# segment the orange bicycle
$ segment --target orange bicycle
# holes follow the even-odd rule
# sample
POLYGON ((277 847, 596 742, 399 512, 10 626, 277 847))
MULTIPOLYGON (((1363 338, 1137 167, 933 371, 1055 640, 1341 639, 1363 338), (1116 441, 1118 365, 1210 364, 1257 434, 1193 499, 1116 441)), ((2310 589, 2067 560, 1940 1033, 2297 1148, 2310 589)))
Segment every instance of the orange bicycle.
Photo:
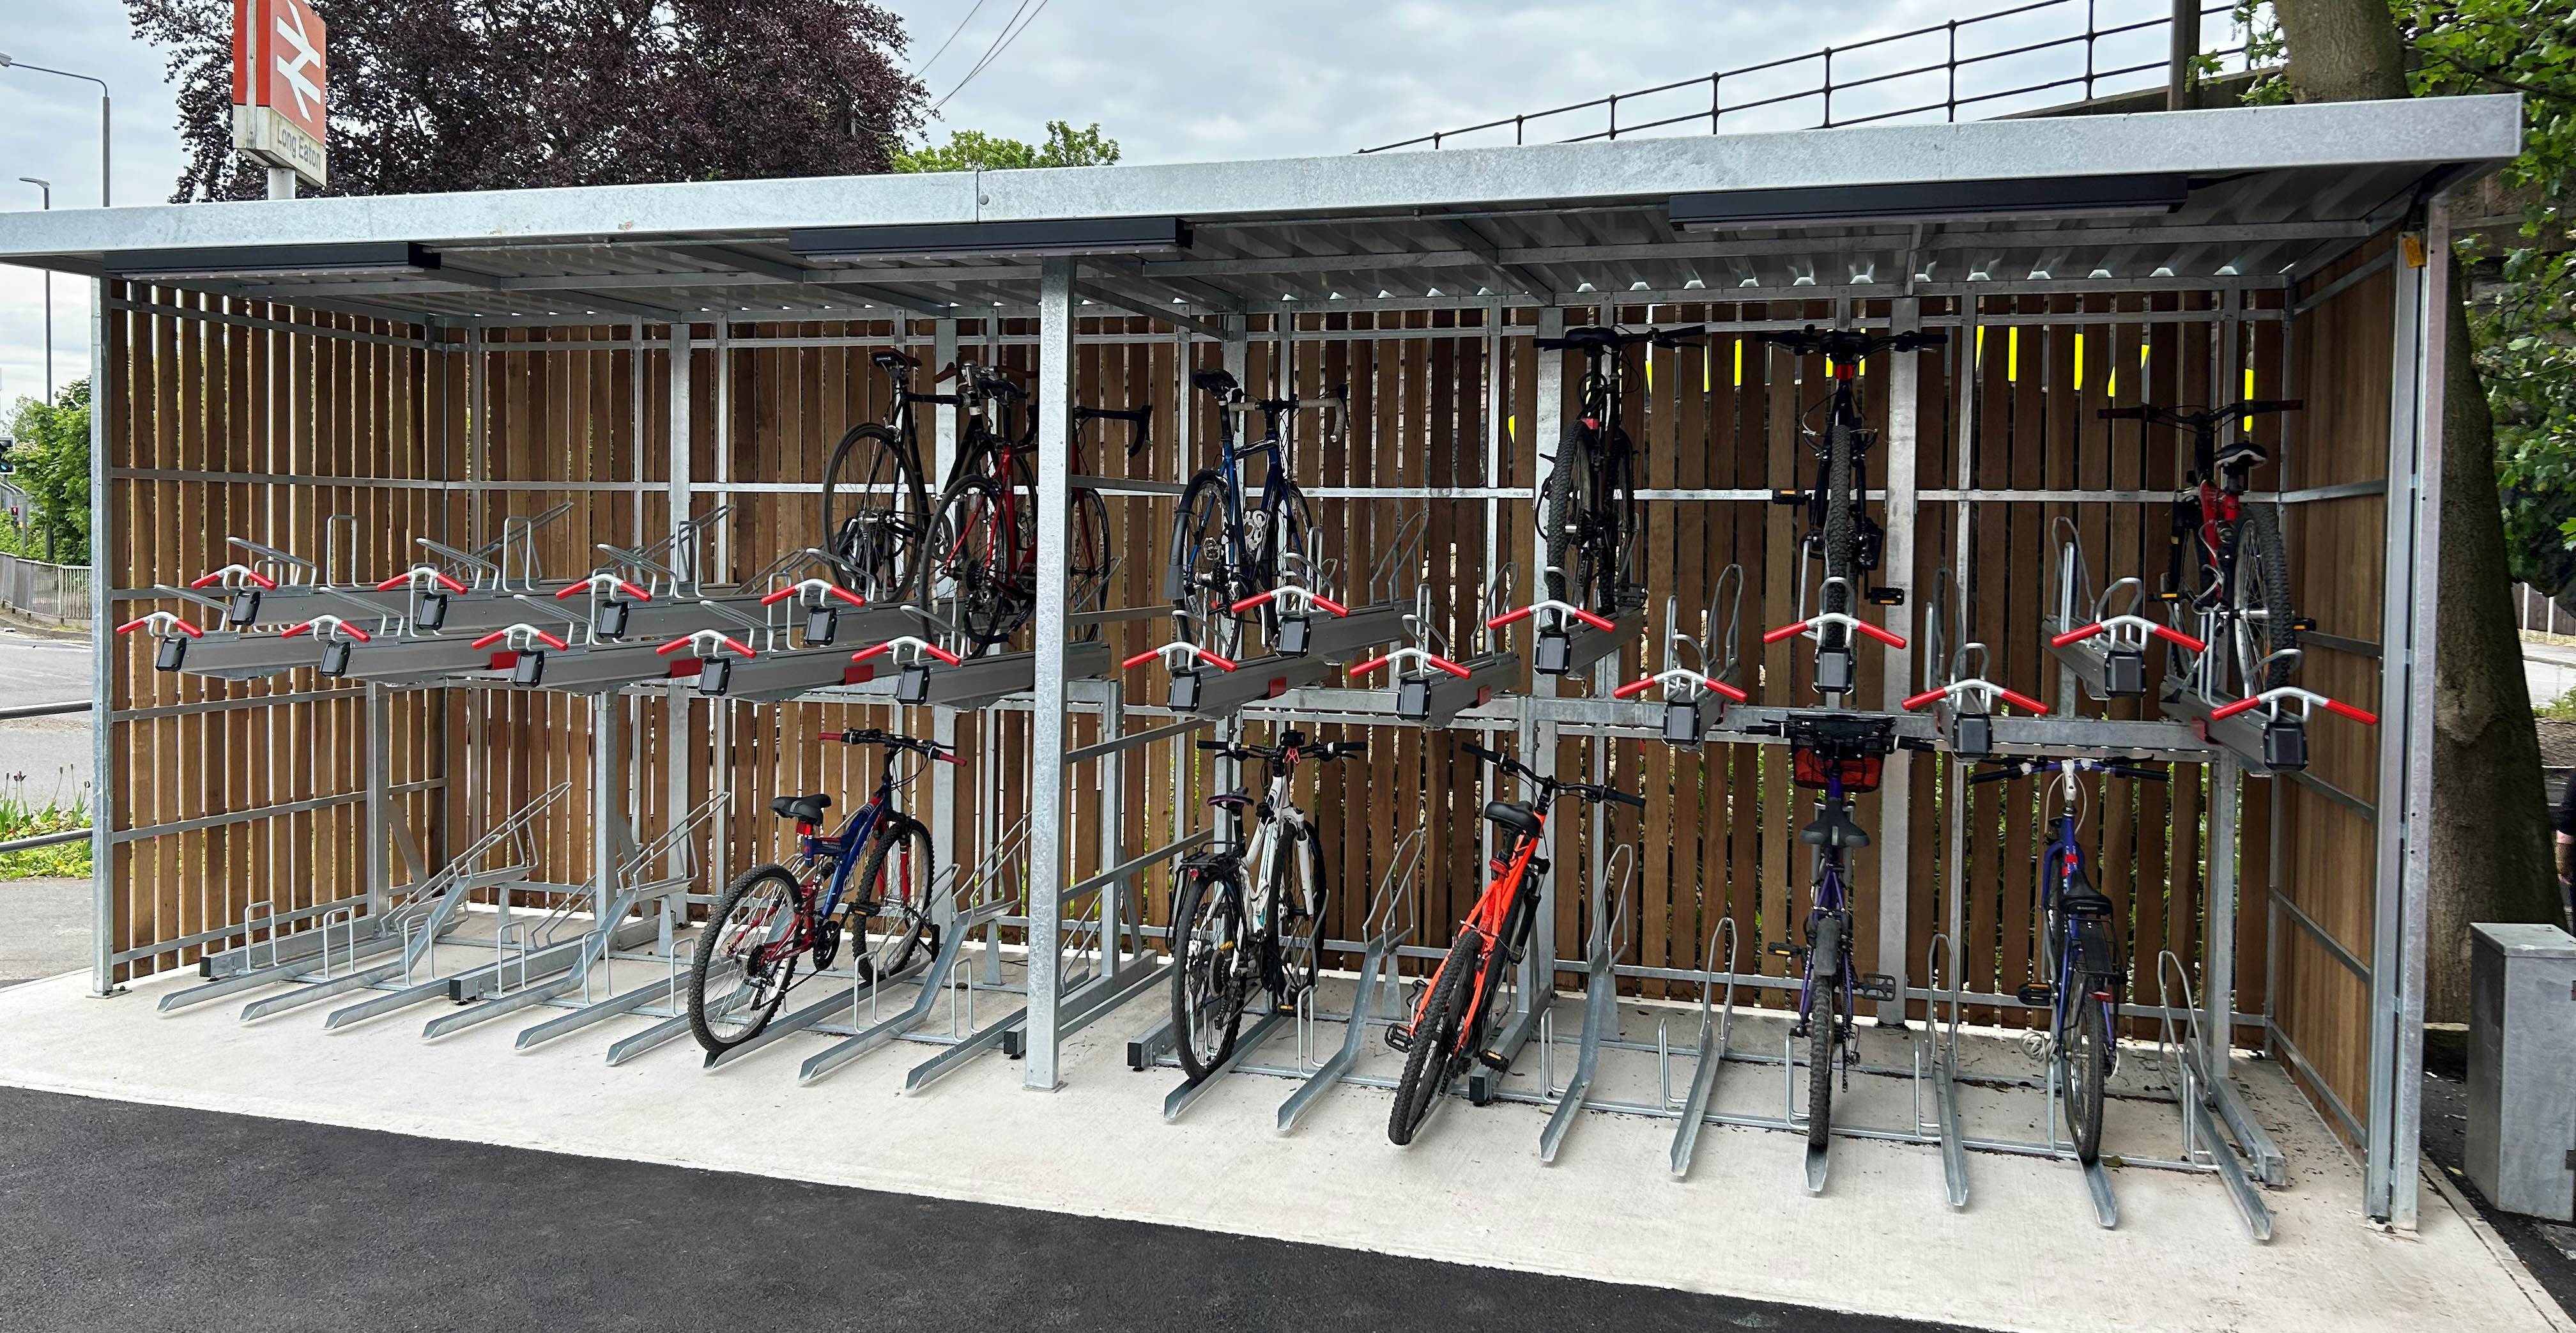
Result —
POLYGON ((1499 1018, 1494 1005, 1505 972, 1522 959, 1539 908, 1539 888, 1550 867, 1539 855, 1549 808, 1557 794, 1572 793, 1597 803, 1613 801, 1644 808, 1644 799, 1598 785, 1564 781, 1538 773, 1497 752, 1471 744, 1461 747, 1469 754, 1523 780, 1535 790, 1527 803, 1489 801, 1483 815, 1503 832, 1504 844, 1489 866, 1489 884, 1462 925, 1449 953, 1423 988, 1411 1025, 1389 1027, 1388 1042, 1407 1056, 1389 1122, 1389 1140, 1400 1146, 1410 1142, 1444 1089, 1476 1059, 1499 1071, 1508 1067, 1509 1058, 1490 1049, 1499 1018))

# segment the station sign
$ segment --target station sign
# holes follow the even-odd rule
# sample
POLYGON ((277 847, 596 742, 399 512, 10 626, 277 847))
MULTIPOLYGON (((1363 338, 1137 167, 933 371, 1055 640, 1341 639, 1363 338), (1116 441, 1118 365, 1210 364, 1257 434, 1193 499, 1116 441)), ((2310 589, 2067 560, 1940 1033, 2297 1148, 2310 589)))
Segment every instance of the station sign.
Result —
POLYGON ((235 147, 273 166, 292 169, 304 181, 317 189, 327 184, 328 98, 325 25, 306 0, 233 0, 233 134, 235 147))

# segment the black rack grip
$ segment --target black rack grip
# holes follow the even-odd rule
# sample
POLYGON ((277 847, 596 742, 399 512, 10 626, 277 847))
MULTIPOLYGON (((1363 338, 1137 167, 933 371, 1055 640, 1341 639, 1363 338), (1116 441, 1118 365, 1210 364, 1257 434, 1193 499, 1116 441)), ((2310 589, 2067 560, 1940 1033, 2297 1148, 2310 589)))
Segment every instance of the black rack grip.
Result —
POLYGON ((1595 790, 1598 799, 1617 802, 1641 809, 1646 808, 1648 803, 1643 797, 1620 791, 1604 788, 1595 790))
POLYGON ((2104 420, 2149 420, 2149 409, 2144 406, 2124 408, 2109 408, 2097 409, 2097 418, 2104 420))
POLYGON ((1500 753, 1475 744, 1471 742, 1462 743, 1461 749, 1466 753, 1485 762, 1499 765, 1507 762, 1506 758, 1500 753))
POLYGON ((2125 765, 2111 764, 2104 766, 2103 771, 2111 775, 2138 780, 2151 781, 2164 781, 2170 778, 2169 770, 2146 768, 2125 765))
POLYGON ((2037 770, 2037 765, 2025 762, 2007 765, 2003 767, 1974 773, 1969 778, 1970 784, 1980 784, 2029 776, 2037 770))
POLYGON ((1346 741, 1333 743, 1332 748, 1334 757, 1365 754, 1367 747, 1367 741, 1346 741))
POLYGON ((2284 400, 2248 400, 2237 405, 2231 412, 2236 415, 2244 415, 2304 410, 2304 399, 2284 400))

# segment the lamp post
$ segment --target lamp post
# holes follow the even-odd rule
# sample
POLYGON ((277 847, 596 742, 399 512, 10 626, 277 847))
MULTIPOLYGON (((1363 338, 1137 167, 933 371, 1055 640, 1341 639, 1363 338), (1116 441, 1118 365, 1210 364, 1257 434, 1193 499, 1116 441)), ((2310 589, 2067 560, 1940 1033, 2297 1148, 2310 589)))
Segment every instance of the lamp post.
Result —
MULTIPOLYGON (((49 267, 44 273, 45 401, 50 404, 54 395, 53 344, 53 310, 51 288, 52 271, 49 267)), ((41 178, 22 176, 19 181, 36 185, 40 189, 43 210, 50 211, 50 182, 41 178)))
POLYGON ((0 69, 15 68, 94 83, 100 88, 101 145, 101 206, 106 207, 111 205, 111 100, 108 85, 102 80, 92 76, 16 62, 7 53, 0 53, 0 69))

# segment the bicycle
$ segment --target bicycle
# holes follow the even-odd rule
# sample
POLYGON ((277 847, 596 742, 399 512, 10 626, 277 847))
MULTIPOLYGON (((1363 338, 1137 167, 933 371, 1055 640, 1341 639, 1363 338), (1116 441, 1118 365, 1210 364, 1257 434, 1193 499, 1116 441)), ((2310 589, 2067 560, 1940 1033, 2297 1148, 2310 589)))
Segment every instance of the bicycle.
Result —
POLYGON ((2032 758, 2013 761, 1973 774, 1972 785, 2055 771, 2062 811, 2050 821, 2050 845, 2043 851, 2039 889, 2043 919, 2041 968, 2049 979, 2023 985, 2016 994, 2024 1004, 2049 1006, 2051 1020, 2045 1049, 2065 1098, 2065 1120, 2080 1161, 2088 1166, 2099 1160, 2105 1085, 2118 1060, 2112 1021, 2128 976, 2118 932, 2116 905, 2094 884, 2080 838, 2082 790, 2075 778, 2084 771, 2153 782, 2168 779, 2168 771, 2104 760, 2032 758))
POLYGON ((1444 1089, 1473 1060, 1502 1072, 1510 1060, 1489 1047, 1499 1018, 1494 1005, 1505 972, 1523 957, 1539 906, 1539 887, 1551 866, 1538 856, 1549 808, 1558 794, 1573 793, 1595 803, 1616 802, 1644 809, 1644 799, 1600 785, 1564 781, 1537 773, 1516 760, 1472 743, 1460 747, 1468 754, 1536 788, 1529 802, 1489 801, 1482 813, 1501 833, 1505 841, 1488 867, 1490 878, 1438 968, 1422 986, 1411 1023, 1388 1028, 1387 1043, 1407 1055, 1389 1118, 1389 1139, 1399 1147, 1410 1143, 1444 1089))
POLYGON ((2229 649, 2215 658, 2178 647, 2169 649, 2179 674, 2200 675, 2202 692, 2212 698, 2250 696, 2286 685, 2297 655, 2299 623, 2291 607, 2288 558, 2275 512, 2242 502, 2251 469, 2270 460, 2264 448, 2243 436, 2223 452, 2216 445, 2220 422, 2303 409, 2303 400, 2247 400, 2231 406, 2195 410, 2151 405, 2096 410, 2100 420, 2138 420, 2192 432, 2192 465, 2173 504, 2168 566, 2159 589, 2180 628, 2215 649, 2225 634, 2229 649), (2200 670, 2204 665, 2234 667, 2231 680, 2200 670), (2186 601, 2197 623, 2181 624, 2186 601))
MULTIPOLYGON (((945 602, 956 618, 952 627, 978 651, 1008 640, 1034 613, 1036 541, 1033 498, 1036 418, 1021 383, 1025 373, 993 365, 954 363, 936 377, 962 380, 956 394, 918 393, 909 388, 909 373, 921 363, 899 352, 881 348, 871 358, 894 382, 891 424, 864 423, 843 436, 826 468, 823 501, 826 554, 843 586, 875 601, 917 597, 926 607, 945 602), (926 495, 915 402, 967 408, 958 453, 934 505, 926 495), (880 494, 893 497, 895 508, 870 503, 880 494)), ((1076 486, 1070 491, 1067 557, 1075 606, 1103 592, 1111 567, 1105 501, 1094 488, 1076 486)), ((1124 410, 1074 407, 1072 471, 1082 473, 1081 423, 1119 419, 1136 427, 1127 454, 1132 458, 1149 444, 1151 407, 1124 410)))
MULTIPOLYGON (((1294 414, 1308 408, 1332 410, 1337 431, 1347 426, 1347 387, 1323 398, 1248 399, 1233 375, 1220 368, 1194 372, 1192 386, 1212 395, 1218 407, 1217 465, 1196 471, 1185 488, 1176 520, 1165 590, 1175 609, 1181 639, 1227 658, 1241 658, 1241 624, 1234 607, 1277 586, 1283 575, 1311 588, 1317 571, 1308 543, 1315 516, 1293 477, 1294 414), (1258 455, 1267 464, 1257 503, 1248 509, 1242 463, 1258 455), (1258 410, 1266 418, 1263 439, 1238 444, 1236 416, 1258 410)), ((1275 633, 1275 606, 1263 603, 1264 631, 1275 633)))
POLYGON ((1172 908, 1177 974, 1172 991, 1172 1021, 1180 1063, 1191 1082, 1205 1078, 1231 1057, 1247 1002, 1255 989, 1268 989, 1276 1012, 1294 1012, 1299 996, 1314 986, 1321 953, 1328 886, 1319 835, 1290 798, 1297 766, 1365 753, 1366 742, 1310 743, 1296 730, 1283 730, 1272 748, 1203 740, 1197 748, 1239 761, 1261 761, 1267 768, 1265 795, 1258 801, 1240 791, 1210 798, 1209 803, 1237 822, 1249 813, 1254 822, 1249 838, 1229 839, 1184 861, 1172 908), (1302 936, 1290 935, 1302 923, 1302 936))
POLYGON ((711 1054, 747 1042, 765 1027, 797 981, 798 963, 809 957, 808 978, 831 968, 847 932, 860 982, 888 981, 903 972, 922 948, 937 951, 940 930, 932 918, 936 852, 928 828, 898 809, 894 798, 921 770, 898 774, 903 755, 918 754, 927 762, 963 763, 948 746, 873 729, 857 729, 822 738, 824 743, 885 746, 884 764, 873 796, 828 838, 819 831, 832 800, 825 794, 781 796, 771 802, 772 813, 796 823, 800 846, 793 861, 756 866, 731 882, 699 938, 689 973, 687 1007, 692 1033, 711 1054), (881 921, 878 946, 867 945, 869 919, 881 921))
MULTIPOLYGON (((1899 741, 1888 716, 1829 714, 1792 714, 1777 723, 1748 725, 1748 733, 1785 736, 1793 748, 1793 780, 1797 786, 1821 792, 1814 819, 1799 831, 1800 841, 1817 849, 1804 946, 1788 941, 1771 945, 1770 952, 1802 965, 1799 1000, 1791 1037, 1809 1042, 1808 1140, 1811 1153, 1827 1148, 1837 1055, 1856 1040, 1856 1000, 1894 1001, 1900 997, 1895 977, 1856 972, 1851 947, 1853 912, 1848 883, 1848 852, 1870 845, 1869 835, 1849 815, 1849 797, 1878 787, 1884 758, 1896 748, 1925 749, 1928 744, 1899 741)), ((1842 1064, 1848 1081, 1848 1056, 1842 1064)))
POLYGON ((1635 492, 1637 453, 1621 419, 1626 367, 1623 348, 1647 344, 1669 348, 1694 347, 1703 324, 1632 332, 1597 325, 1568 329, 1562 337, 1535 340, 1537 351, 1579 350, 1587 357, 1576 418, 1565 431, 1542 492, 1546 598, 1615 617, 1622 598, 1636 586, 1635 551, 1641 526, 1635 492))
MULTIPOLYGON (((1787 349, 1797 356, 1824 355, 1833 384, 1832 392, 1817 405, 1827 411, 1824 428, 1801 425, 1817 464, 1813 489, 1775 492, 1774 504, 1806 506, 1810 526, 1801 543, 1807 558, 1824 565, 1819 604, 1827 616, 1849 615, 1851 594, 1862 587, 1862 576, 1881 567, 1884 543, 1883 529, 1867 515, 1867 457, 1878 431, 1866 425, 1858 381, 1860 363, 1879 351, 1910 352, 1946 343, 1944 332, 1924 331, 1871 335, 1859 330, 1819 330, 1811 324, 1801 331, 1757 333, 1759 341, 1787 349)), ((1817 690, 1830 696, 1846 693, 1855 687, 1847 627, 1829 620, 1818 629, 1817 690)), ((1902 596, 1895 589, 1870 589, 1868 600, 1893 606, 1902 596)))

